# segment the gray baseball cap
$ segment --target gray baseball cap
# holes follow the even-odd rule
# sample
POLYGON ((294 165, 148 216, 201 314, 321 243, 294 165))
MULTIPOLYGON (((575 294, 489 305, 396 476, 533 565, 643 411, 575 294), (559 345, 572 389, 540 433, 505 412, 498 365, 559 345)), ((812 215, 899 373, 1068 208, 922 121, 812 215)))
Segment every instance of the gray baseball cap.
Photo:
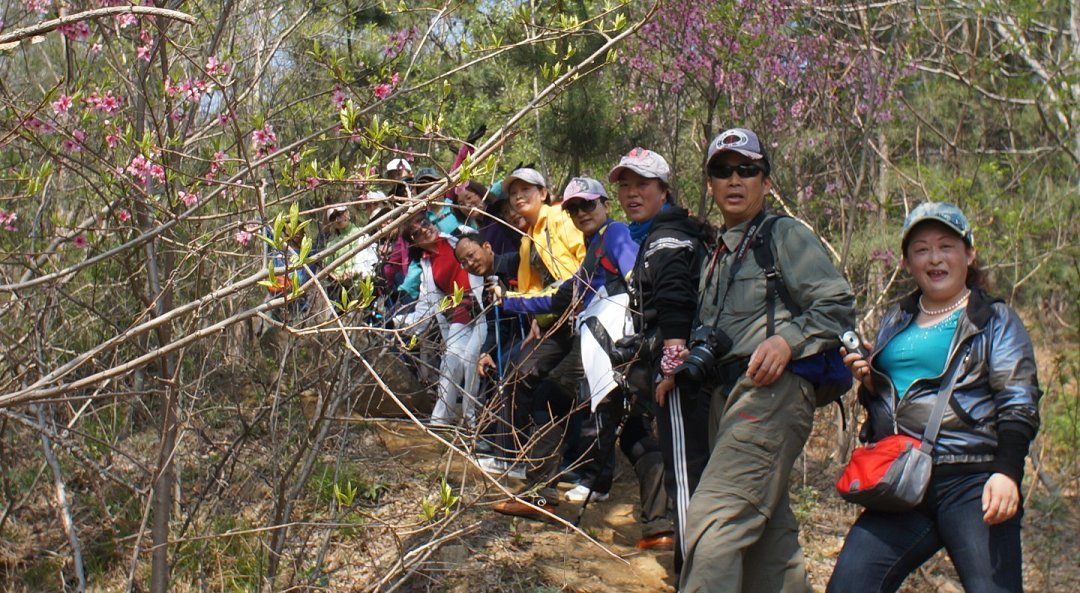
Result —
POLYGON ((602 198, 608 200, 608 195, 604 187, 598 180, 588 177, 574 177, 568 184, 563 193, 563 203, 572 199, 582 199, 591 201, 602 198))
POLYGON ((512 183, 518 180, 523 181, 529 184, 544 188, 547 188, 546 182, 542 174, 535 169, 523 167, 515 170, 503 180, 501 188, 508 192, 512 183))
POLYGON ((609 173, 608 178, 609 182, 617 182, 623 170, 629 170, 643 177, 660 179, 666 185, 669 179, 670 167, 662 156, 650 150, 635 146, 631 151, 621 158, 619 162, 609 173))
POLYGON ((716 155, 722 152, 731 151, 736 152, 754 160, 763 160, 767 176, 770 169, 770 165, 767 152, 757 136, 753 131, 742 128, 731 128, 720 133, 709 143, 707 163, 711 162, 716 155))
POLYGON ((960 208, 953 204, 945 202, 926 202, 913 209, 906 218, 903 227, 901 240, 902 246, 906 248, 910 234, 918 224, 928 221, 935 221, 941 223, 959 235, 968 246, 974 246, 973 232, 970 223, 960 208))

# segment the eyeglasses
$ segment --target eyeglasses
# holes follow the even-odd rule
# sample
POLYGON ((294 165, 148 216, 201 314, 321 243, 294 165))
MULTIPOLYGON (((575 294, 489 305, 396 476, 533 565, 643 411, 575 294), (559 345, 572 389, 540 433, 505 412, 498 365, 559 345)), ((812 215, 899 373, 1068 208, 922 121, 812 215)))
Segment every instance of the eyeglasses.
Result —
POLYGON ((405 230, 404 237, 409 243, 414 243, 416 233, 422 229, 432 226, 432 222, 425 216, 409 224, 405 230))
POLYGON ((719 164, 709 164, 708 173, 710 177, 722 179, 728 179, 734 174, 738 174, 739 178, 746 179, 753 178, 763 173, 764 169, 761 166, 752 164, 742 164, 734 166, 719 164))
POLYGON ((576 216, 579 212, 584 213, 589 213, 594 211, 601 200, 597 199, 595 200, 573 199, 571 201, 563 203, 563 210, 567 212, 570 216, 576 216))

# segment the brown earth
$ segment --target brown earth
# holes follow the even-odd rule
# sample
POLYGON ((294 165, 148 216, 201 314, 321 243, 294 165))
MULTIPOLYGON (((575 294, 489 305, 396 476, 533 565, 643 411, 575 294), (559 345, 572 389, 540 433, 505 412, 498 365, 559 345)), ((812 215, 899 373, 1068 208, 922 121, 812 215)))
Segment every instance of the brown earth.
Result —
MULTIPOLYGON (((413 425, 379 423, 377 433, 390 457, 407 461, 411 468, 425 467, 444 476, 462 494, 464 522, 476 521, 477 530, 440 549, 428 567, 420 569, 406 590, 439 590, 474 593, 481 591, 572 591, 584 593, 675 591, 670 552, 642 552, 633 547, 640 534, 636 524, 637 489, 631 468, 621 459, 611 500, 591 503, 582 516, 581 533, 564 525, 509 518, 492 512, 487 505, 503 497, 497 486, 413 425)), ((834 412, 820 411, 815 432, 792 481, 793 506, 802 526, 801 537, 815 591, 823 591, 847 530, 858 512, 831 492, 831 483, 839 468, 834 412)), ((1024 523, 1026 591, 1074 593, 1080 581, 1080 520, 1075 497, 1048 498, 1044 488, 1035 487, 1030 494, 1024 523)), ((901 592, 962 591, 954 570, 943 552, 907 580, 901 592)), ((576 519, 580 505, 562 501, 557 515, 571 524, 576 519)), ((511 479, 504 484, 511 489, 522 485, 511 479)))

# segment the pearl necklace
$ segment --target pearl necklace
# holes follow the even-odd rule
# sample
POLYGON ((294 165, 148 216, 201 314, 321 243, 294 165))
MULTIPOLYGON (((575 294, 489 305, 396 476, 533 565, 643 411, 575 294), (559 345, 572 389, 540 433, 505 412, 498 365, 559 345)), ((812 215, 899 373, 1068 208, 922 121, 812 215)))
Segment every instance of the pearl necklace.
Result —
POLYGON ((967 301, 971 293, 970 289, 967 289, 965 294, 962 297, 952 304, 944 308, 936 310, 929 310, 924 307, 922 299, 922 295, 920 295, 918 302, 918 307, 921 312, 927 316, 933 317, 936 316, 951 312, 959 307, 967 301))

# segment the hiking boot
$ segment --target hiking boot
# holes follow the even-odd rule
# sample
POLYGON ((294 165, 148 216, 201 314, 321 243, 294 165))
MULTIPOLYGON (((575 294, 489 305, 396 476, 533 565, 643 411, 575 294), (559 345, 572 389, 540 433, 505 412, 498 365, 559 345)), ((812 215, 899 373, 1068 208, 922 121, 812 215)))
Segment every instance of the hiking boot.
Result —
POLYGON ((674 539, 672 531, 642 537, 635 547, 642 550, 672 550, 674 546, 674 539))

